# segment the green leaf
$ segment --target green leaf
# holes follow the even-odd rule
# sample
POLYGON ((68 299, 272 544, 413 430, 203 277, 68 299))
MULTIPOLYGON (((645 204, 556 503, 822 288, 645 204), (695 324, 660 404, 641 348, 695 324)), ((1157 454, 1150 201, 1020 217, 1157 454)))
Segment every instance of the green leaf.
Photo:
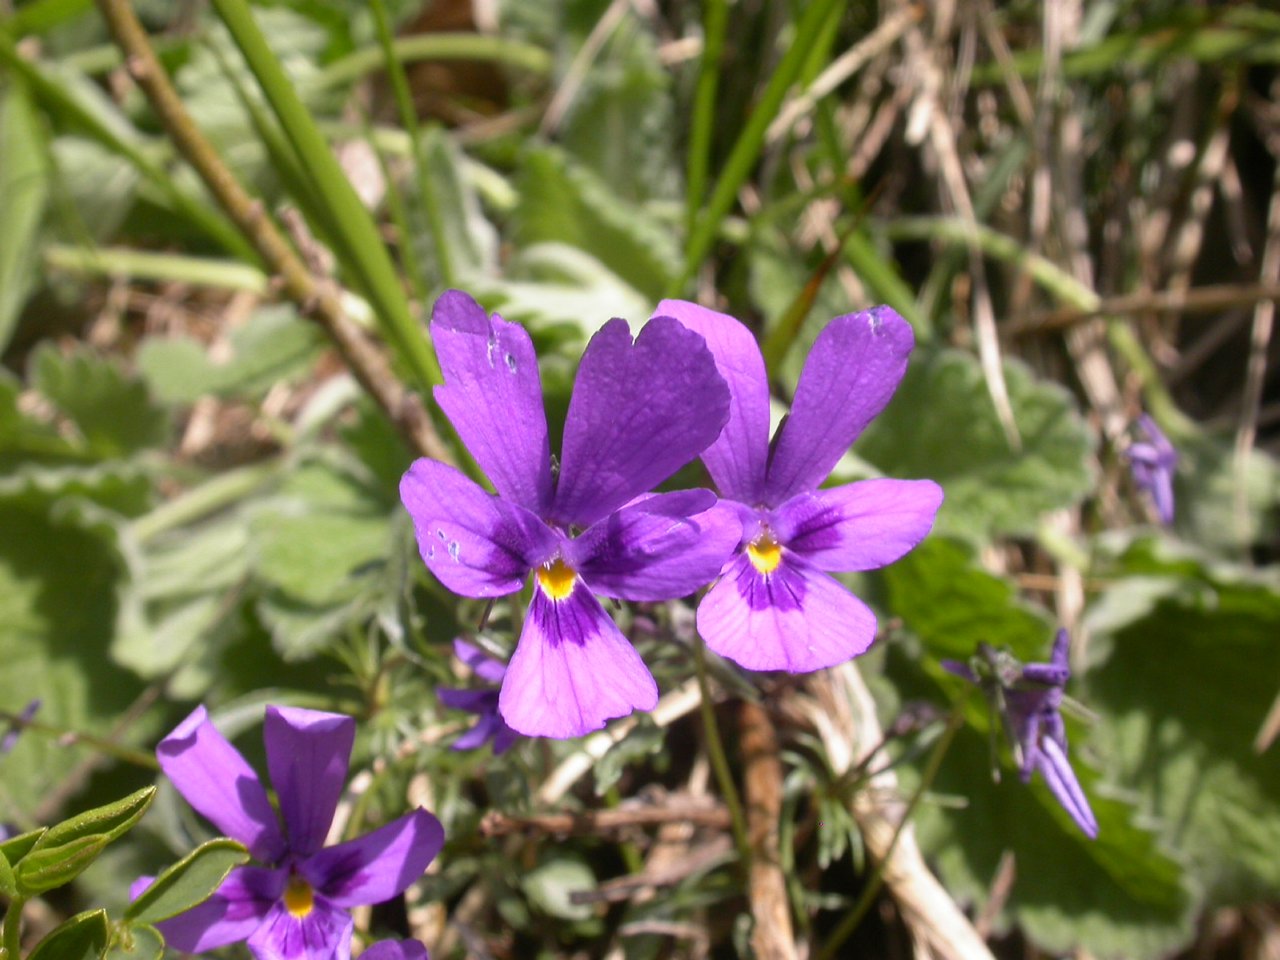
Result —
POLYGON ((0 245, 0 354, 8 345, 22 309, 40 272, 34 268, 38 251, 37 236, 49 195, 49 165, 44 131, 34 109, 26 86, 10 78, 0 98, 0 221, 4 230, 4 243, 0 245))
POLYGON ((105 910, 99 909, 79 914, 62 923, 40 941, 28 956, 26 960, 99 960, 108 943, 109 929, 105 910))
POLYGON ((100 834, 79 837, 53 847, 33 850, 19 862, 15 871, 16 882, 21 897, 32 897, 64 885, 75 878, 96 860, 108 843, 108 838, 100 834))
POLYGON ((153 927, 142 924, 120 924, 115 927, 113 942, 106 954, 104 960, 160 960, 164 952, 165 941, 159 932, 153 927))
POLYGON ((930 354, 917 350, 894 398, 858 443, 857 453, 892 477, 933 479, 943 485, 946 495, 935 529, 982 542, 996 535, 1033 534, 1043 513, 1075 504, 1091 490, 1091 438, 1068 393, 1057 385, 1036 380, 1023 364, 1010 360, 1004 367, 1012 408, 1021 440, 1021 449, 1012 449, 1003 433, 977 359, 958 351, 945 350, 930 354))
POLYGON ((34 830, 11 837, 0 843, 0 856, 3 856, 8 864, 15 865, 31 850, 47 830, 44 826, 34 830))
MULTIPOLYGON (((463 173, 465 156, 440 127, 423 130, 421 146, 426 175, 434 185, 442 229, 453 273, 461 281, 494 272, 497 265, 498 237, 495 229, 484 216, 473 184, 463 173)), ((418 181, 412 178, 406 186, 406 193, 417 201, 409 205, 411 224, 415 229, 413 249, 423 262, 437 264, 438 258, 433 255, 434 243, 424 214, 418 181)), ((436 275, 435 283, 443 283, 443 277, 436 275)))
POLYGON ((86 452, 100 459, 125 456, 146 448, 161 445, 167 440, 169 431, 167 413, 152 403, 144 383, 125 375, 115 362, 98 355, 88 348, 80 347, 65 356, 51 344, 43 344, 31 359, 32 385, 69 418, 79 431, 86 452))
POLYGON ((167 919, 204 901, 215 892, 232 869, 247 862, 249 857, 243 845, 226 838, 219 838, 202 844, 180 861, 163 871, 125 910, 124 917, 132 923, 150 924, 167 919))
POLYGON ((120 800, 83 812, 52 827, 39 838, 33 848, 33 852, 54 848, 89 837, 102 837, 106 843, 117 839, 131 828, 143 815, 154 799, 156 787, 150 786, 141 789, 120 800))
POLYGON ((0 851, 0 895, 11 899, 16 895, 17 891, 16 880, 13 869, 6 857, 0 851))
POLYGON ((593 908, 589 903, 578 904, 571 901, 571 894, 575 891, 587 891, 595 889, 597 882, 594 874, 585 861, 576 857, 558 856, 550 859, 524 875, 521 885, 528 899, 543 912, 553 917, 569 920, 585 920, 592 916, 593 908))

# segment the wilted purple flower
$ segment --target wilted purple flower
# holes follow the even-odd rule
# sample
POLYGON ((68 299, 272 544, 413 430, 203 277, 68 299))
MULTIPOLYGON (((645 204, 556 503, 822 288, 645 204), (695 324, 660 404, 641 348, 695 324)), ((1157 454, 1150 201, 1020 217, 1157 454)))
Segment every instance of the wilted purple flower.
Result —
POLYGON ((697 609, 697 629, 712 650, 750 669, 807 672, 841 663, 865 651, 875 638, 876 618, 868 607, 827 573, 877 569, 900 558, 927 536, 943 497, 939 485, 927 480, 874 479, 822 490, 817 489, 867 424, 883 409, 903 376, 914 341, 910 326, 888 306, 835 318, 821 331, 802 370, 789 416, 771 443, 769 435, 769 388, 761 351, 749 330, 732 317, 683 301, 662 301, 655 313, 674 317, 705 338, 731 391, 730 418, 721 435, 701 456, 722 496, 736 507, 741 525, 740 544, 697 609))
POLYGON ((1087 799, 1069 763, 1066 733, 1060 710, 1069 676, 1069 635, 1064 628, 1057 633, 1049 662, 1021 664, 1011 655, 980 643, 978 654, 968 665, 946 659, 942 664, 947 670, 981 687, 988 692, 1000 713, 1023 781, 1028 783, 1034 771, 1039 771, 1057 800, 1087 836, 1097 838, 1098 825, 1087 799))
POLYGON ((713 578, 738 538, 734 522, 706 489, 644 495, 713 442, 728 418, 729 393, 702 338, 670 317, 655 316, 633 341, 625 320, 612 319, 593 336, 583 355, 569 404, 558 471, 553 468, 536 357, 526 330, 487 313, 467 294, 450 290, 435 305, 430 329, 446 383, 435 389, 435 398, 498 493, 492 496, 455 469, 428 459, 417 460, 401 481, 401 497, 413 519, 423 561, 448 589, 468 597, 487 598, 516 593, 534 572, 534 595, 499 694, 499 712, 511 728, 526 735, 568 738, 601 728, 608 719, 656 706, 658 687, 639 656, 594 596, 639 601, 669 600, 694 592, 713 578))
MULTIPOLYGON (((323 845, 344 786, 356 727, 352 717, 298 708, 268 706, 263 729, 268 768, 284 822, 283 832, 262 782, 243 757, 210 722, 204 707, 199 707, 156 747, 159 765, 190 804, 223 833, 243 843, 261 865, 235 868, 209 900, 158 925, 168 944, 194 954, 244 940, 258 960, 348 960, 353 923, 350 907, 378 903, 400 894, 421 875, 443 844, 443 831, 436 817, 420 808, 360 838, 324 849, 323 845)), ((136 897, 153 879, 145 876, 135 883, 130 894, 136 897)))
POLYGON ((22 732, 31 721, 42 705, 42 700, 37 697, 28 702, 20 714, 9 723, 9 728, 0 740, 0 756, 7 754, 14 748, 22 732))
POLYGON ((1179 459, 1177 451, 1150 416, 1143 414, 1138 417, 1137 425, 1146 440, 1131 443, 1124 453, 1129 462, 1135 485, 1150 495, 1161 523, 1168 525, 1174 520, 1174 504, 1173 479, 1179 459))
POLYGON ((498 710, 499 691, 496 685, 500 685, 506 673, 506 665, 491 657, 487 653, 459 637, 454 640, 454 650, 458 658, 468 665, 479 678, 496 686, 478 689, 437 688, 437 694, 444 706, 478 714, 478 722, 452 745, 454 750, 474 750, 492 739, 494 756, 500 755, 512 746, 519 735, 506 724, 498 710))

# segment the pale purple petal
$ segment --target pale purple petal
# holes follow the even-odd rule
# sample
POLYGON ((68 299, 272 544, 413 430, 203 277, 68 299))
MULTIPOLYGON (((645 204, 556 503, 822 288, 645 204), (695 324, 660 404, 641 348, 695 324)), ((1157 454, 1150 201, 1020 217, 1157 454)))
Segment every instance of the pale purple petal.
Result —
POLYGON ((247 939, 259 928, 282 894, 285 881, 285 871, 255 867, 240 867, 231 871, 214 894, 208 899, 189 910, 155 924, 171 948, 190 953, 199 953, 247 939))
POLYGON ((488 317, 483 307, 466 294, 452 289, 440 296, 433 309, 431 335, 446 383, 434 389, 434 395, 478 465, 483 469, 500 495, 542 516, 551 502, 552 484, 548 438, 537 360, 529 334, 518 324, 507 323, 498 316, 488 317))
POLYGON ((420 808, 364 836, 320 851, 301 864, 300 873, 330 902, 339 907, 349 907, 379 903, 398 895, 419 878, 443 845, 444 835, 439 821, 427 811, 420 808))
POLYGON ((773 513, 773 529, 779 541, 821 570, 849 572, 877 569, 895 561, 917 546, 930 531, 944 494, 937 484, 928 480, 873 479, 795 496, 773 513))
POLYGON ((768 452, 770 414, 768 381, 761 351, 751 331, 735 318, 686 301, 662 300, 654 311, 654 316, 669 316, 703 336, 730 391, 729 419, 718 439, 702 453, 701 457, 722 496, 749 504, 762 500, 768 452))
POLYGON ((521 734, 563 739, 580 736, 602 728, 607 720, 639 710, 650 710, 657 704, 658 688, 639 655, 580 580, 566 599, 553 601, 537 588, 503 684, 499 704, 501 715, 510 727, 521 734))
POLYGON ((634 601, 658 601, 678 598, 694 593, 713 580, 739 545, 742 529, 735 507, 717 502, 711 491, 691 490, 643 497, 598 522, 569 544, 571 563, 593 594, 634 601))
POLYGON ((782 560, 772 572, 764 575, 755 568, 745 552, 736 557, 697 607, 696 627, 710 649, 748 669, 804 673, 840 664, 864 652, 875 639, 876 619, 868 607, 835 580, 783 549, 782 560))
POLYGON ((973 684, 978 684, 980 681, 968 664, 958 661, 950 659, 944 659, 939 662, 946 671, 954 675, 962 678, 973 684))
POLYGON ((562 462, 553 512, 554 519, 585 528, 661 482, 701 453, 718 437, 729 414, 729 392, 702 337, 671 318, 659 317, 646 324, 633 343, 625 320, 610 320, 592 338, 582 357, 566 419, 562 462))
POLYGON ((766 485, 766 501, 774 506, 801 492, 816 489, 871 420, 885 407, 905 373, 914 338, 910 325, 889 307, 882 306, 833 319, 816 339, 800 376, 788 419, 782 427, 769 468, 766 485))
POLYGON ((296 856, 306 856, 320 849, 323 845, 344 787, 355 733, 355 720, 348 716, 290 707, 267 706, 264 734, 269 775, 276 791, 287 834, 290 852, 296 856))
POLYGON ((473 671, 477 676, 486 681, 495 684, 500 683, 505 675, 506 665, 485 651, 465 640, 457 637, 454 641, 455 655, 473 671))
POLYGON ((416 940, 402 940, 400 941, 381 941, 371 946, 360 955, 360 960, 429 960, 428 952, 421 942, 416 940))
POLYGON ((304 917, 293 916, 281 903, 276 905, 248 941, 248 946, 258 960, 350 960, 353 920, 345 910, 336 909, 325 902, 323 898, 317 896, 312 908, 304 917))
POLYGON ((1064 629, 1059 629, 1056 635, 1049 663, 1029 663, 1024 665, 1022 672, 1023 679, 1050 686, 1063 687, 1070 678, 1069 655, 1069 633, 1064 629))
POLYGON ((1038 766, 1054 796, 1086 835, 1092 839, 1097 837, 1100 828, 1062 747, 1054 739, 1046 738, 1041 743, 1041 752, 1038 766))
POLYGON ((543 521, 523 508, 486 492, 455 469, 427 458, 416 460, 401 480, 400 495, 414 522, 420 554, 428 568, 449 590, 464 596, 483 598, 500 596, 520 590, 533 567, 547 560, 560 542, 543 521))
POLYGON ((287 846, 276 815, 258 777, 242 756, 208 719, 207 711, 200 705, 157 746, 157 757, 161 768, 192 807, 207 819, 222 833, 243 843, 257 860, 275 864, 282 856, 287 846))

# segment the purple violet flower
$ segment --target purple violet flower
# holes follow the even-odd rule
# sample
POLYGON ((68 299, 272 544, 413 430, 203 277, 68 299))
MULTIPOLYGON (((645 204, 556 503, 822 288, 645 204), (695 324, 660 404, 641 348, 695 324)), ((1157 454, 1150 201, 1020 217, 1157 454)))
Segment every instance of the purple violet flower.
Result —
POLYGON ((1137 425, 1146 440, 1132 442, 1123 454, 1129 461, 1135 485, 1150 495, 1161 523, 1171 525, 1174 518, 1174 503, 1173 480, 1179 459, 1176 449, 1149 415, 1143 414, 1138 417, 1137 425))
POLYGON ((820 333, 801 372, 790 413, 771 443, 769 435, 769 390, 762 353, 750 331, 734 318, 685 301, 660 302, 655 314, 671 316, 703 336, 731 390, 730 419, 719 437, 701 456, 725 502, 735 508, 742 527, 738 547, 697 609, 697 629, 711 649, 749 669, 803 673, 839 664, 865 651, 874 640, 877 620, 869 608, 827 573, 869 570, 894 562, 916 546, 929 532, 943 497, 941 487, 929 480, 873 479, 827 489, 817 489, 867 424, 884 408, 903 376, 914 341, 910 326, 888 306, 835 318, 820 333))
POLYGON ((39 697, 28 701, 22 712, 9 722, 9 727, 0 740, 0 756, 9 754, 17 743, 22 732, 33 719, 43 704, 39 697))
MULTIPOLYGON (((477 723, 453 744, 453 750, 477 750, 492 739, 494 756, 502 754, 514 744, 519 735, 506 724, 498 710, 499 690, 495 686, 479 689, 438 687, 436 692, 441 702, 447 707, 478 714, 477 723)), ((470 667, 479 678, 492 685, 500 685, 506 674, 507 666, 469 642, 459 638, 454 640, 455 655, 470 667)))
POLYGON ((944 669, 983 688, 992 699, 1000 713, 1023 782, 1029 782, 1033 773, 1038 770, 1056 799, 1086 835, 1094 840, 1098 833, 1098 823, 1069 762, 1065 725, 1060 713, 1066 683, 1070 677, 1068 632, 1061 628, 1056 635, 1049 663, 1020 664, 1011 654, 994 650, 985 643, 979 645, 978 655, 968 664, 950 660, 941 661, 944 669))
MULTIPOLYGON (((268 706, 263 729, 268 768, 284 822, 284 831, 260 779, 243 757, 213 725, 200 706, 157 746, 159 765, 185 799, 220 831, 244 844, 259 865, 234 869, 209 900, 158 925, 169 945, 196 954, 243 940, 258 960, 349 960, 353 924, 349 908, 382 902, 400 894, 421 875, 443 845, 443 831, 436 817, 420 808, 358 839, 323 848, 345 782, 356 722, 347 716, 297 708, 268 706)), ((130 888, 135 898, 154 878, 142 877, 130 888)))
POLYGON ((427 458, 416 461, 402 479, 400 493, 415 526, 421 556, 432 573, 455 594, 485 599, 518 592, 534 573, 533 598, 499 693, 499 713, 511 728, 525 735, 570 738, 601 728, 608 719, 655 707, 658 693, 652 674, 595 597, 657 602, 691 594, 713 578, 738 539, 737 524, 706 489, 645 495, 716 440, 729 414, 729 393, 703 338, 666 315, 653 317, 633 341, 626 321, 611 319, 591 339, 582 358, 568 409, 558 470, 553 468, 536 356, 527 331, 486 311, 464 292, 448 291, 435 304, 430 331, 445 379, 434 397, 498 492, 493 496, 453 468, 427 458))

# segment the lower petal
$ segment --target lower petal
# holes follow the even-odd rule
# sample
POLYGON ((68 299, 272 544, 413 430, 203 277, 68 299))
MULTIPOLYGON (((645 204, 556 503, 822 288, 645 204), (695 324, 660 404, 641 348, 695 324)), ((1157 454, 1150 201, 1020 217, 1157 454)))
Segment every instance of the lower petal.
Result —
POLYGON ((507 725, 521 734, 562 739, 576 737, 602 728, 607 720, 629 714, 634 710, 650 710, 657 704, 657 685, 632 644, 624 637, 593 595, 579 583, 564 600, 552 600, 536 589, 517 648, 509 664, 500 695, 499 710, 507 725))
POLYGON ((738 555, 703 599, 697 611, 697 629, 710 649, 748 669, 805 673, 840 664, 864 652, 875 639, 876 618, 868 607, 834 580, 788 552, 769 574, 759 572, 744 553, 738 555))
POLYGON ((156 924, 169 946, 188 953, 199 953, 248 939, 262 924, 277 902, 283 887, 284 879, 281 871, 252 867, 243 867, 232 871, 211 897, 193 908, 156 924))
POLYGON ((317 897, 311 910, 304 916, 296 916, 281 904, 274 906, 263 923, 248 940, 248 945, 257 960, 350 960, 353 920, 345 910, 336 909, 317 897))

